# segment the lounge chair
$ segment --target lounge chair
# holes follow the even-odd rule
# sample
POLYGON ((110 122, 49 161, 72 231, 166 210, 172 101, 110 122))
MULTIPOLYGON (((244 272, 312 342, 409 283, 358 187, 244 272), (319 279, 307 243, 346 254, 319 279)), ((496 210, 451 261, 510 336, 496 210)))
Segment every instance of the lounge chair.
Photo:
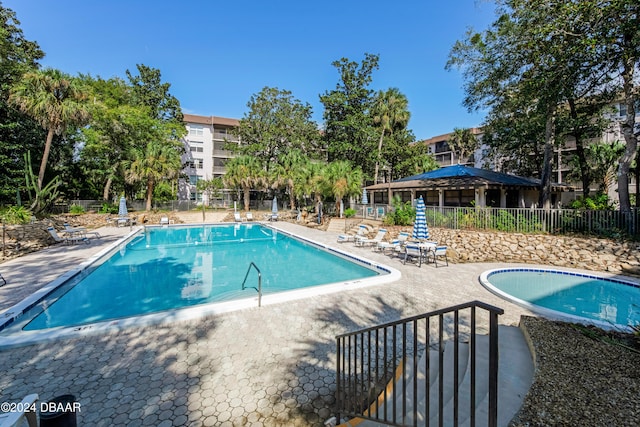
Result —
POLYGON ((438 266, 437 261, 437 257, 444 257, 446 264, 447 267, 448 265, 447 250, 447 246, 437 246, 434 250, 430 251, 428 255, 433 256, 433 261, 437 269, 438 266))
POLYGON ((161 225, 169 225, 170 222, 168 217, 161 217, 160 222, 161 225))
POLYGON ((0 412, 0 426, 5 427, 36 427, 39 425, 38 418, 38 411, 33 410, 39 398, 38 394, 29 394, 20 403, 15 406, 17 410, 0 412))
POLYGON ((401 248, 404 243, 408 240, 409 236, 409 232, 400 232, 396 238, 390 242, 385 242, 383 241, 379 242, 376 249, 384 253, 387 249, 398 250, 401 248))
POLYGON ((90 243, 89 239, 85 236, 77 236, 71 235, 67 237, 61 237, 57 234, 56 230, 52 227, 48 227, 47 230, 52 237, 56 243, 63 243, 67 244, 84 242, 82 243, 90 243))
POLYGON ((405 254, 403 264, 406 264, 407 260, 413 258, 417 258, 418 262, 418 266, 421 267, 421 264, 424 257, 424 252, 418 244, 412 243, 408 243, 404 246, 405 254))
POLYGON ((377 244, 381 242, 385 235, 386 235, 387 231, 387 230, 382 228, 378 230, 378 232, 374 238, 370 239, 366 238, 356 239, 354 243, 358 246, 374 245, 377 246, 377 244))
POLYGON ((234 214, 234 221, 237 222, 242 222, 242 219, 240 213, 236 212, 234 214))
POLYGON ((272 213, 269 219, 271 221, 278 221, 278 213, 272 213))
POLYGON ((246 215, 246 220, 249 221, 253 221, 254 219, 252 213, 253 212, 247 212, 246 215))
POLYGON ((71 236, 76 235, 86 236, 88 234, 92 234, 95 238, 99 238, 102 236, 96 231, 87 231, 86 227, 71 227, 68 223, 64 223, 64 230, 62 230, 62 231, 71 236))
POLYGON ((342 234, 338 235, 337 242, 341 243, 346 242, 353 241, 358 238, 365 238, 365 234, 366 234, 368 230, 366 225, 362 224, 360 224, 357 231, 355 235, 353 234, 342 234))

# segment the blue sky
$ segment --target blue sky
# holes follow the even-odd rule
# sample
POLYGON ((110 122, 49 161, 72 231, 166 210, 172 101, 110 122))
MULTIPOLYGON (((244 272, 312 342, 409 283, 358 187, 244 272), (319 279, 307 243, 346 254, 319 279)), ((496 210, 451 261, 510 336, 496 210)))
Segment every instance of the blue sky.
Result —
POLYGON ((468 27, 483 31, 494 19, 494 4, 484 0, 433 1, 429 0, 324 0, 320 1, 298 0, 173 1, 149 0, 3 0, 2 5, 15 11, 26 37, 39 43, 47 56, 41 61, 43 66, 54 67, 71 74, 85 73, 106 78, 117 76, 124 77, 127 69, 137 74, 136 64, 142 63, 161 70, 163 80, 172 84, 171 93, 179 99, 185 113, 240 118, 246 113, 249 98, 266 86, 289 90, 298 99, 313 106, 315 122, 321 123, 323 108, 318 95, 335 88, 339 78, 337 70, 331 63, 344 57, 360 63, 366 53, 380 54, 380 67, 373 75, 372 89, 379 90, 396 87, 407 96, 412 117, 409 126, 419 140, 449 132, 454 128, 478 126, 482 123, 483 115, 468 113, 463 106, 462 77, 458 71, 445 71, 444 67, 450 50, 455 41, 463 38, 468 27))

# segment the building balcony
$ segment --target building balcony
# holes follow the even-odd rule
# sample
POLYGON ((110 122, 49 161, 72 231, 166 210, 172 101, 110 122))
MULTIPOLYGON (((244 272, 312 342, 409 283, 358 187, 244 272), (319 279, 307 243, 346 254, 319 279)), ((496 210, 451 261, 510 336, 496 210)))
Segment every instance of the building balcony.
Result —
POLYGON ((214 156, 212 157, 225 158, 229 158, 233 157, 233 153, 231 151, 225 150, 218 150, 214 149, 212 155, 214 156))
POLYGON ((231 142, 238 142, 239 140, 240 139, 236 136, 231 134, 214 132, 213 135, 213 139, 216 140, 225 140, 231 142))
POLYGON ((222 174, 226 173, 226 168, 223 166, 213 166, 213 173, 216 174, 222 174))

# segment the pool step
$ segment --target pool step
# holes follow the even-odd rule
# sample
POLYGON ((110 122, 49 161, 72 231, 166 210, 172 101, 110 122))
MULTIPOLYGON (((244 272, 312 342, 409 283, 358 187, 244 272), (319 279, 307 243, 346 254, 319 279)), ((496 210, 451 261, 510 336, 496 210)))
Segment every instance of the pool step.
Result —
MULTIPOLYGON (((378 407, 378 418, 394 419, 393 389, 395 386, 395 419, 399 425, 413 425, 415 415, 418 425, 426 425, 426 408, 428 403, 430 416, 428 421, 430 425, 439 425, 439 400, 438 349, 423 352, 419 360, 417 372, 413 372, 413 359, 409 358, 405 361, 404 370, 399 368, 403 375, 398 375, 395 384, 387 386, 386 408, 382 403, 378 407), (411 382, 416 374, 418 379, 417 394, 414 400, 411 382), (404 413, 402 406, 403 383, 407 385, 407 399, 404 413), (425 375, 425 359, 429 356, 429 374, 425 375)), ((520 328, 499 325, 498 426, 507 426, 519 409, 532 382, 533 376, 533 364, 531 355, 520 328)), ((488 389, 489 337, 479 334, 476 338, 476 393, 474 405, 475 426, 483 426, 488 424, 488 389)), ((459 342, 458 374, 458 426, 470 426, 471 410, 470 394, 471 376, 471 355, 469 343, 459 342)), ((443 406, 442 425, 454 425, 454 344, 449 340, 444 347, 443 356, 442 398, 443 406)), ((375 427, 387 425, 383 423, 356 418, 340 425, 342 426, 375 427)))

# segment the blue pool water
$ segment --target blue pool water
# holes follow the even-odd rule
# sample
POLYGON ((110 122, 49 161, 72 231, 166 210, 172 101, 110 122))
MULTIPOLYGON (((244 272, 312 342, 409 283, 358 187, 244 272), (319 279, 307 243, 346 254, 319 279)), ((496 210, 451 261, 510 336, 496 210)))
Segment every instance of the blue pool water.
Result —
POLYGON ((121 246, 97 266, 87 269, 63 285, 23 315, 23 330, 38 330, 50 328, 75 326, 209 303, 256 297, 258 277, 255 269, 248 269, 252 262, 261 270, 263 295, 318 285, 362 279, 378 275, 379 271, 259 224, 221 225, 151 228, 121 246), (247 289, 241 289, 245 275, 247 289))
POLYGON ((502 269, 484 273, 481 279, 484 285, 495 288, 501 295, 517 302, 522 302, 553 311, 568 315, 588 319, 602 324, 628 326, 640 323, 640 287, 635 283, 583 274, 556 270, 536 269, 502 269))

